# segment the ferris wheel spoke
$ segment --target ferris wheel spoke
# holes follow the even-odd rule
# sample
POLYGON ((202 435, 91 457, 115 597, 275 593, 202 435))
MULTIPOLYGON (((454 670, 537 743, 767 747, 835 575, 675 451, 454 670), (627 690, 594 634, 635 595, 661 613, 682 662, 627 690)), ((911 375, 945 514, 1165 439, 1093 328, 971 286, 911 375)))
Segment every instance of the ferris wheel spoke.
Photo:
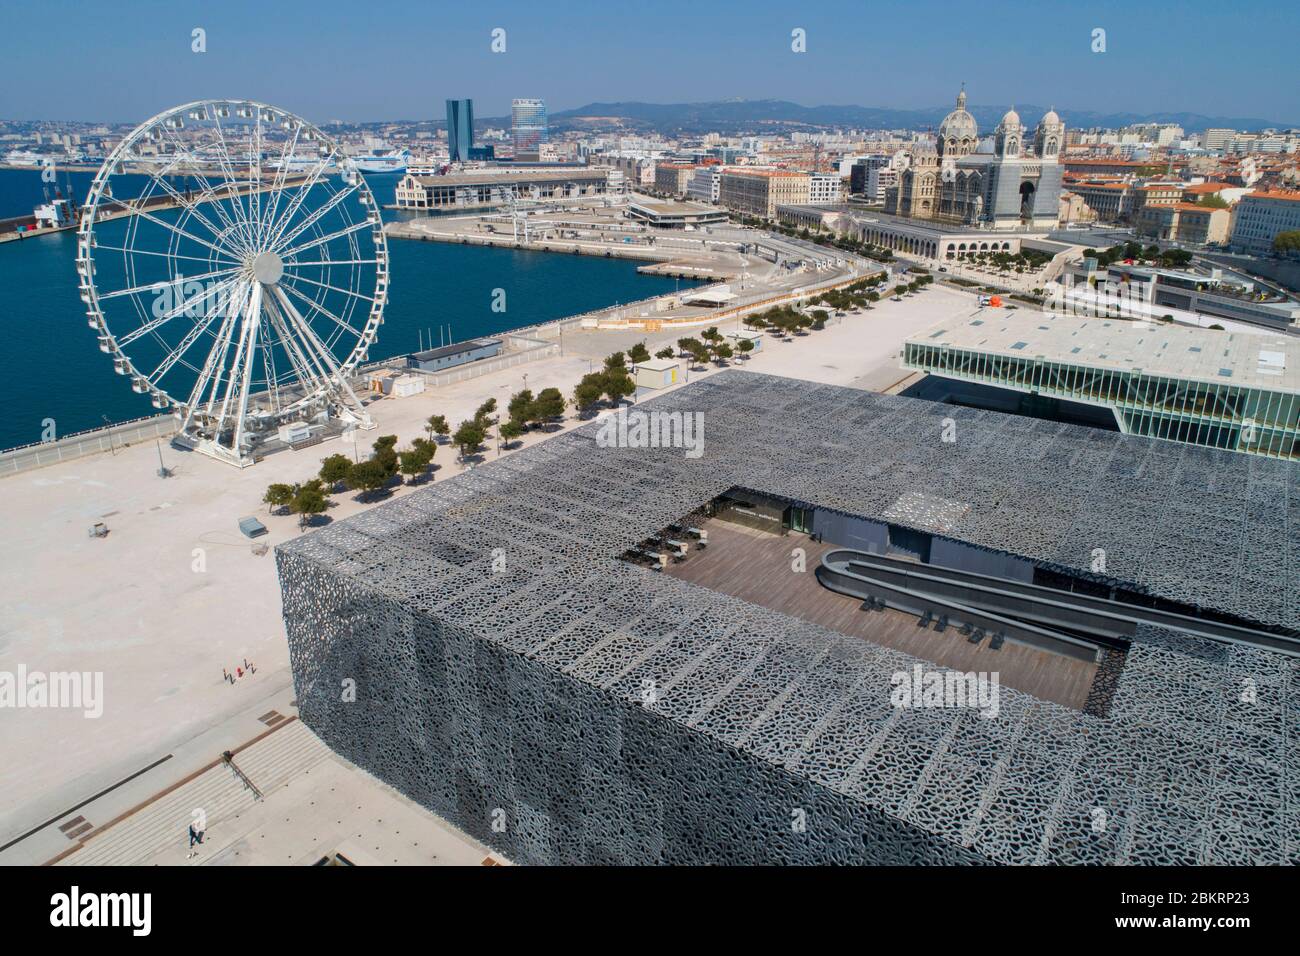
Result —
POLYGON ((155 318, 117 340, 118 348, 123 348, 140 338, 213 296, 227 290, 238 281, 238 276, 204 289, 201 293, 175 306, 162 315, 155 318))
MULTIPOLYGON (((172 259, 212 263, 211 257, 188 256, 170 252, 158 252, 142 249, 103 245, 97 242, 94 248, 98 251, 104 250, 133 255, 145 255, 172 259)), ((235 265, 239 264, 237 260, 227 257, 223 257, 222 261, 235 265)))
POLYGON ((314 280, 303 276, 291 275, 292 281, 296 282, 300 281, 305 282, 317 287, 367 301, 372 302, 376 301, 374 297, 314 280))
POLYGON ((318 359, 329 367, 331 374, 330 379, 336 386, 344 391, 356 407, 361 406, 348 381, 346 373, 327 347, 312 330, 309 323, 298 313, 281 286, 274 286, 273 290, 290 323, 296 325, 318 359))
POLYGON ((295 128, 292 140, 286 140, 280 156, 280 168, 273 180, 272 201, 268 206, 268 216, 262 223, 262 235, 269 235, 274 228, 279 208, 279 203, 288 179, 289 158, 295 154, 301 130, 300 125, 295 128))
POLYGON ((275 240, 275 249, 283 248, 326 215, 348 196, 357 191, 358 187, 354 184, 336 193, 319 208, 285 235, 275 240))
POLYGON ((251 290, 248 283, 243 283, 237 288, 215 339, 214 344, 191 392, 186 425, 199 408, 205 408, 205 415, 211 417, 223 371, 234 329, 251 290), (209 393, 205 404, 203 397, 205 390, 209 393))
MULTIPOLYGON (((200 183, 205 193, 213 195, 212 205, 228 231, 233 233, 241 231, 239 225, 228 213, 225 206, 221 203, 217 188, 210 181, 207 177, 200 172, 197 166, 191 175, 200 183)), ((188 155, 183 146, 164 125, 164 131, 178 151, 177 155, 168 168, 175 169, 179 164, 181 157, 188 155)), ((236 205, 228 194, 226 198, 230 205, 232 214, 236 205)), ((220 236, 222 231, 213 229, 214 235, 220 236)))
POLYGON ((331 152, 328 156, 318 157, 318 161, 313 167, 310 173, 299 186, 290 202, 281 216, 271 235, 270 241, 274 245, 302 206, 311 191, 319 183, 324 172, 335 155, 331 152))
POLYGON ((173 199, 190 212, 193 217, 210 231, 214 237, 219 239, 223 234, 223 230, 217 227, 199 210, 198 205, 187 200, 176 188, 166 181, 165 176, 156 176, 155 180, 173 199))
POLYGON ((304 251, 352 234, 366 228, 374 228, 373 224, 366 220, 352 225, 346 228, 311 241, 295 248, 278 252, 282 258, 289 258, 295 256, 304 251))
POLYGON ((179 227, 153 216, 141 208, 133 207, 131 213, 163 227, 190 240, 220 253, 230 254, 232 250, 220 247, 204 240, 179 227))
MULTIPOLYGON (((157 289, 160 285, 164 287, 175 283, 156 281, 150 283, 99 294, 98 299, 103 300, 113 299, 125 295, 133 295, 157 289)), ((185 282, 201 281, 231 274, 240 271, 241 266, 234 267, 218 270, 190 277, 179 277, 185 282)))
POLYGON ((211 312, 203 322, 194 325, 163 361, 147 377, 150 384, 156 387, 162 379, 183 357, 188 350, 213 323, 221 314, 220 310, 211 312))
POLYGON ((308 266, 346 266, 372 264, 376 264, 387 260, 373 259, 318 260, 289 260, 284 263, 286 269, 293 269, 308 266))
POLYGON ((277 298, 272 294, 264 303, 265 312, 279 335, 299 381, 303 383, 303 389, 316 390, 328 377, 328 371, 317 362, 313 362, 310 356, 299 343, 299 337, 290 328, 277 304, 277 298))
MULTIPOLYGON (((239 179, 235 172, 226 146, 224 129, 218 117, 214 121, 214 127, 216 131, 216 142, 214 146, 217 152, 218 162, 229 183, 238 184, 239 179)), ((237 223, 246 243, 251 247, 253 238, 250 223, 242 200, 238 202, 231 198, 231 207, 237 223)))
POLYGON ((351 334, 359 336, 361 333, 325 307, 290 284, 281 283, 280 287, 295 296, 312 310, 318 311, 351 334))

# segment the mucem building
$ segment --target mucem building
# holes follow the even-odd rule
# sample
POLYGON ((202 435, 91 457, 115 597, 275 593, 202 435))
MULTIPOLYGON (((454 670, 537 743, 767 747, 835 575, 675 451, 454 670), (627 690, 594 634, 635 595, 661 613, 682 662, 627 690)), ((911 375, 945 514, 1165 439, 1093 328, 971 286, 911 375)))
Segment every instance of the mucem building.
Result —
POLYGON ((1090 864, 1291 863, 1300 856, 1296 627, 1300 624, 1300 468, 1285 461, 737 371, 726 371, 637 406, 637 411, 702 415, 703 454, 672 447, 605 447, 596 421, 280 546, 277 556, 300 718, 336 752, 517 862, 544 864, 661 863, 1090 864), (1072 705, 1003 685, 995 718, 969 707, 896 705, 897 675, 936 666, 886 642, 886 628, 908 640, 974 648, 983 671, 1005 670, 1020 652, 1091 669, 1090 685, 1072 705), (682 578, 694 561, 742 558, 745 544, 826 551, 791 593, 791 613, 682 578), (664 530, 723 520, 728 510, 772 529, 741 527, 665 571, 633 563, 664 530), (848 602, 849 623, 836 630, 796 610, 822 600, 848 602))

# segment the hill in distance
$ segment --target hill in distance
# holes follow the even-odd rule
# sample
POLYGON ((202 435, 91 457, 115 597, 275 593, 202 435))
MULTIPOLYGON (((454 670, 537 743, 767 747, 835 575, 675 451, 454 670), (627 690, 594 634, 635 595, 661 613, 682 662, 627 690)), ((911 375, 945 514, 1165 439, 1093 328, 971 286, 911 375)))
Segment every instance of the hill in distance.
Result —
MULTIPOLYGON (((659 104, 638 102, 596 103, 551 114, 550 123, 555 129, 615 127, 665 133, 732 132, 769 130, 773 132, 822 128, 927 129, 936 127, 953 107, 949 105, 910 110, 848 105, 808 106, 781 100, 728 100, 679 104, 659 104)), ((1251 117, 1218 117, 1186 112, 1149 113, 1106 113, 1055 107, 1068 126, 1074 128, 1115 128, 1137 123, 1176 123, 1189 133, 1215 127, 1251 130, 1289 127, 1290 123, 1251 117)), ((1010 105, 967 106, 983 132, 991 132, 1010 105)), ((1015 104, 1024 124, 1032 128, 1049 107, 1026 104, 1015 104)), ((508 118, 498 118, 494 122, 508 122, 508 118)))

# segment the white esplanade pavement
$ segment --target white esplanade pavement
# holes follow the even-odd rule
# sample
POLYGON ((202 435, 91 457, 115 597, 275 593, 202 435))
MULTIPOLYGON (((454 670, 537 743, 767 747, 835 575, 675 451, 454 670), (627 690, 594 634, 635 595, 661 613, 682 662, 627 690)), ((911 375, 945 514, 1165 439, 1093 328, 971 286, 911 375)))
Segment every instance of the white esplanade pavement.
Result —
MULTIPOLYGON (((236 526, 241 516, 258 515, 271 531, 256 541, 272 547, 298 533, 296 517, 268 515, 261 499, 268 483, 302 481, 314 475, 322 458, 337 452, 353 455, 352 445, 336 439, 310 448, 278 453, 242 471, 197 454, 162 447, 173 478, 157 477, 157 452, 152 442, 0 479, 0 521, 7 544, 0 556, 0 672, 97 672, 103 674, 103 713, 95 719, 73 709, 0 709, 0 847, 47 823, 45 834, 78 814, 65 812, 170 755, 174 757, 99 800, 128 803, 123 793, 159 792, 225 749, 256 737, 262 700, 283 698, 281 713, 290 714, 291 683, 273 553, 257 556, 236 526), (257 672, 228 685, 221 671, 241 666, 246 658, 257 672), (109 526, 107 538, 91 538, 87 530, 98 521, 109 526), (224 738, 213 730, 229 724, 224 738)), ((948 288, 932 287, 902 302, 887 301, 790 342, 767 340, 761 353, 735 366, 794 378, 883 388, 908 375, 898 367, 902 341, 942 319, 974 312, 974 297, 948 288)), ((502 411, 511 394, 523 388, 559 387, 567 397, 595 357, 646 337, 652 351, 686 332, 645 335, 598 332, 565 334, 564 354, 402 399, 386 398, 369 406, 378 428, 361 434, 360 455, 378 435, 397 434, 402 446, 421 434, 428 415, 444 414, 453 427, 491 396, 502 411)), ((328 517, 337 520, 370 506, 345 493, 336 495, 328 517)), ((438 450, 436 482, 460 471, 452 447, 438 450)), ((546 434, 528 434, 523 444, 545 440, 546 434)), ((570 412, 564 428, 581 424, 570 412)), ((62 834, 47 847, 67 846, 62 834)))

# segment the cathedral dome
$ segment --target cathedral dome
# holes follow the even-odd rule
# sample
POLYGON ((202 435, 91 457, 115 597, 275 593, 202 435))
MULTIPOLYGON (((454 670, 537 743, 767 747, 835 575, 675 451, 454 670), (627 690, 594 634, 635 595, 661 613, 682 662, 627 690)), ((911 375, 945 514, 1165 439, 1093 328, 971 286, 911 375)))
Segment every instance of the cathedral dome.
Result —
POLYGON ((1021 125, 1021 118, 1013 107, 1002 117, 1001 124, 1002 128, 1009 128, 1021 125))
POLYGON ((1040 121, 1040 125, 1059 124, 1061 123, 1061 119, 1054 109, 1049 109, 1049 111, 1044 115, 1040 121))
POLYGON ((959 141, 963 139, 973 141, 978 138, 978 129, 975 119, 965 108, 966 100, 964 87, 958 95, 956 108, 946 116, 940 125, 938 135, 941 142, 951 139, 959 141))

